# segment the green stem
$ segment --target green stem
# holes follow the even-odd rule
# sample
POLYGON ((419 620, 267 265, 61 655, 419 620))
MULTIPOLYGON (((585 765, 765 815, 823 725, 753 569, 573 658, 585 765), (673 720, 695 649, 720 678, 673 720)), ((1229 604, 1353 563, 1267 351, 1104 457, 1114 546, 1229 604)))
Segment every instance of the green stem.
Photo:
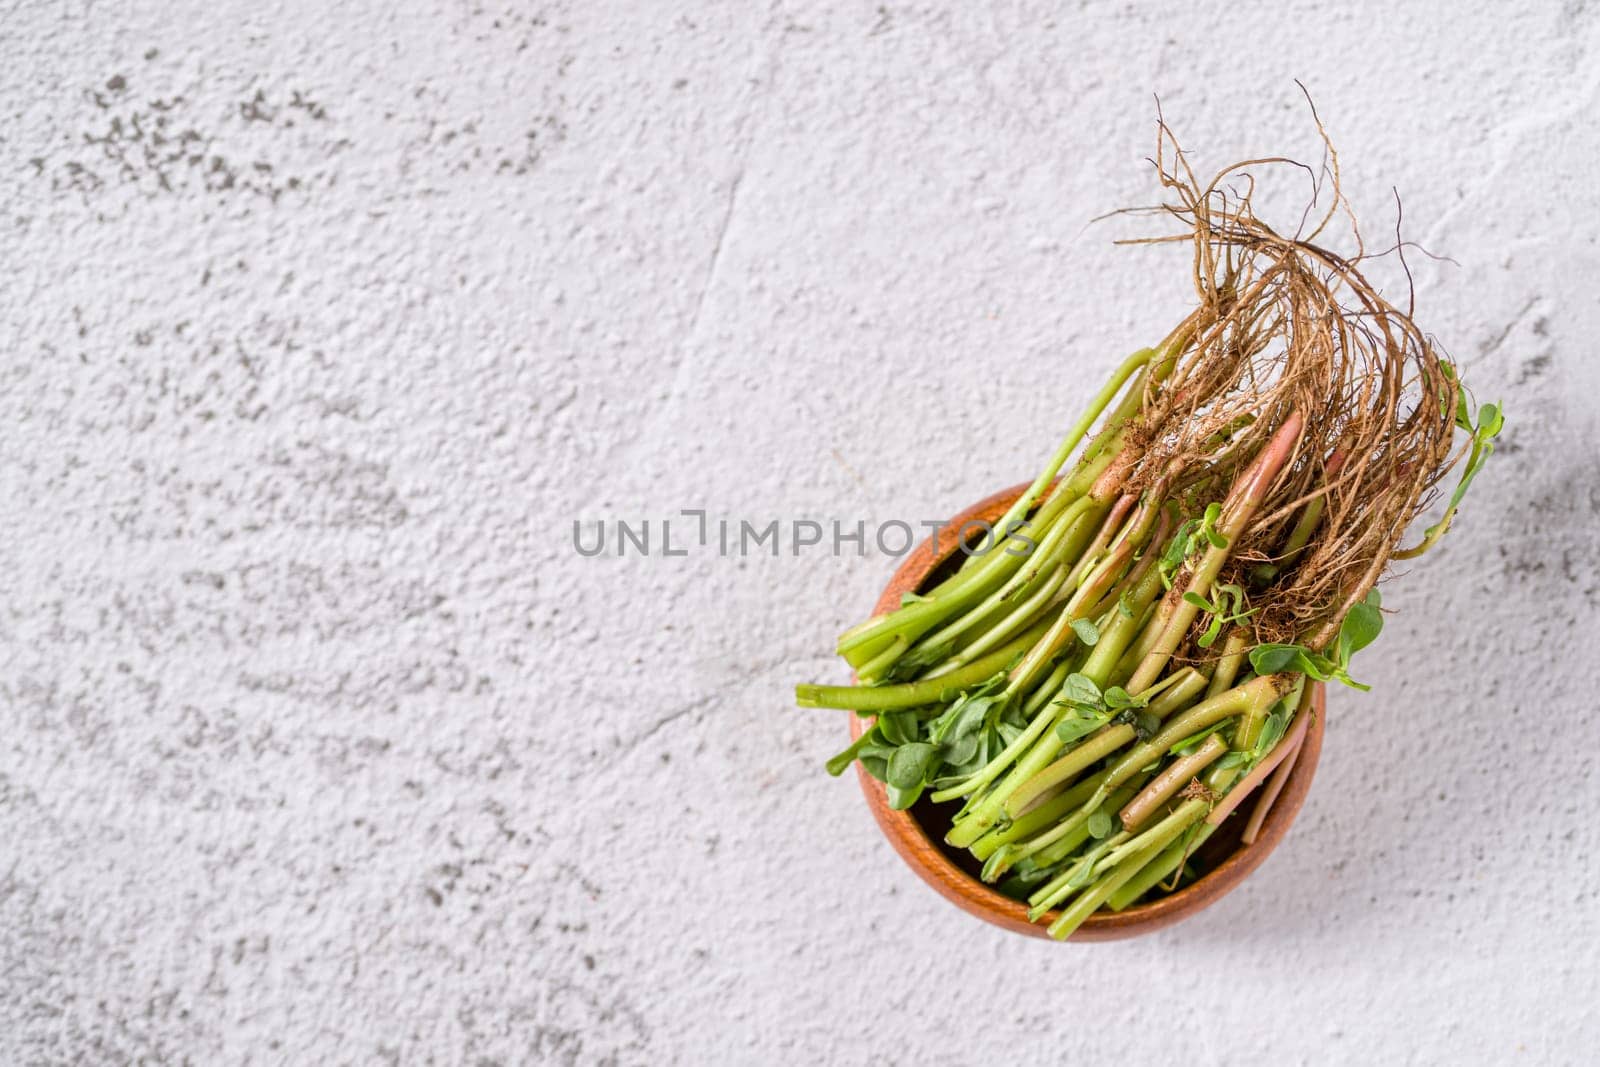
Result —
POLYGON ((875 651, 871 658, 864 662, 855 666, 858 677, 864 682, 871 683, 879 678, 891 668, 908 649, 910 641, 905 635, 893 635, 888 643, 875 651))
POLYGON ((1189 781, 1228 751, 1228 746, 1218 735, 1212 734, 1194 751, 1173 761, 1131 801, 1121 809, 1119 814, 1123 827, 1134 832, 1159 808, 1184 788, 1189 781))
MULTIPOLYGON (((1069 781, 1093 763, 1119 749, 1138 734, 1132 727, 1120 724, 1100 730, 1060 759, 1017 787, 1006 804, 1008 813, 1025 812, 1042 797, 1056 790, 1062 782, 1069 781), (1100 745, 1091 744, 1099 739, 1100 745)), ((1161 721, 1190 703, 1204 686, 1206 680, 1195 669, 1186 667, 1139 695, 1153 698, 1156 692, 1161 692, 1160 698, 1152 699, 1144 711, 1161 721)))
MULTIPOLYGON (((935 801, 973 794, 994 782, 1012 763, 1017 764, 992 793, 970 806, 945 839, 956 847, 967 847, 999 819, 1004 804, 1011 791, 1050 764, 1064 744, 1051 729, 1065 709, 1050 710, 1047 706, 1029 725, 1026 732, 970 781, 934 795, 935 801)), ((1159 576, 1153 569, 1133 592, 1134 615, 1131 619, 1118 614, 1103 631, 1080 671, 1102 687, 1107 683, 1112 666, 1135 635, 1140 613, 1160 588, 1159 576)), ((1012 686, 1023 668, 1020 664, 1012 673, 1012 686)))
POLYGON ((1250 634, 1236 627, 1230 633, 1224 644, 1222 655, 1218 660, 1207 690, 1207 696, 1213 696, 1232 687, 1244 662, 1251 644, 1250 634))
POLYGON ((1164 721, 1193 702, 1207 683, 1205 677, 1193 667, 1185 667, 1174 672, 1161 682, 1144 693, 1149 694, 1159 690, 1165 690, 1159 698, 1152 701, 1145 710, 1159 720, 1164 721))
POLYGON ((1100 780, 1098 776, 1093 776, 1002 828, 996 828, 975 843, 970 850, 977 859, 986 860, 1001 847, 1023 841, 1052 826, 1080 806, 1094 791, 1100 780))
MULTIPOLYGON (((923 645, 934 646, 947 643, 1005 609, 1010 609, 1010 619, 1014 620, 1020 612, 1047 602, 1067 576, 1062 560, 1073 558, 1084 548, 1082 543, 1093 532, 1096 504, 1091 497, 1083 497, 1073 502, 1034 552, 1035 559, 1031 566, 1018 571, 1000 588, 990 593, 983 601, 923 640, 923 645), (1021 589, 1027 599, 1014 602, 1013 597, 1021 589), (1042 583, 1034 584, 1041 575, 1045 578, 1042 583), (1046 589, 1048 594, 1040 597, 1046 589)), ((970 648, 952 660, 958 665, 972 652, 970 648)), ((1006 626, 1007 620, 999 623, 1000 628, 1006 626)), ((975 646, 988 638, 986 634, 975 646)))
POLYGON ((1027 898, 1030 905, 1029 919, 1036 922, 1046 912, 1068 897, 1076 889, 1087 883, 1091 868, 1101 856, 1127 838, 1127 833, 1118 833, 1092 846, 1075 862, 1027 898))
POLYGON ((1169 827, 1169 819, 1162 823, 1170 837, 1153 840, 1137 853, 1129 856, 1073 901, 1047 929, 1050 936, 1059 940, 1067 938, 1095 911, 1119 889, 1131 881, 1153 856, 1157 854, 1203 815, 1206 806, 1203 801, 1191 800, 1177 810, 1188 820, 1175 822, 1169 827))
POLYGON ((1082 819, 1077 824, 1076 830, 1032 855, 1034 862, 1042 867, 1054 866, 1067 858, 1088 839, 1087 820, 1097 811, 1105 811, 1108 816, 1135 794, 1142 782, 1137 779, 1117 789, 1098 807, 1080 812, 1082 819))
MULTIPOLYGON (((1226 541, 1222 547, 1210 546, 1195 567, 1185 592, 1198 594, 1201 599, 1209 599, 1210 587, 1280 472, 1291 458, 1304 426, 1304 417, 1297 411, 1288 415, 1247 469, 1237 477, 1216 530, 1226 541)), ((1129 684, 1130 689, 1145 688, 1158 677, 1200 609, 1186 600, 1179 599, 1173 605, 1170 617, 1166 619, 1154 644, 1135 671, 1129 684)))
POLYGON ((1394 551, 1391 560, 1410 560, 1420 556, 1432 548, 1448 531, 1456 515, 1465 490, 1470 483, 1484 454, 1484 449, 1490 447, 1490 442, 1475 436, 1460 484, 1440 521, 1426 530, 1422 540, 1410 548, 1394 551))
POLYGON ((1203 701, 1171 720, 1153 738, 1135 747, 1114 766, 1101 787, 1101 791, 1108 791, 1126 781, 1175 744, 1193 734, 1236 715, 1253 711, 1262 711, 1276 701, 1290 683, 1290 675, 1274 675, 1256 678, 1203 701))
MULTIPOLYGON (((1013 816, 1025 812, 1042 797, 1047 795, 1094 763, 1120 749, 1138 735, 1132 726, 1119 724, 1104 728, 1081 743, 1065 755, 1016 787, 1004 807, 1013 816)), ((1146 707, 1146 712, 1162 720, 1189 704, 1205 685, 1204 677, 1192 668, 1184 668, 1140 696, 1152 695, 1153 690, 1166 690, 1146 707)))
POLYGON ((1140 869, 1138 875, 1131 879, 1108 898, 1107 905, 1112 911, 1121 911, 1137 901, 1178 869, 1188 856, 1200 848, 1217 828, 1203 823, 1196 828, 1192 837, 1184 836, 1164 849, 1140 869))
MULTIPOLYGON (((1016 560, 997 545, 978 562, 970 558, 959 572, 929 594, 929 599, 862 623, 841 635, 837 650, 842 656, 894 632, 905 634, 916 627, 918 635, 972 600, 974 590, 986 590, 999 571, 1010 572, 1003 560, 1016 560)), ((1096 420, 1132 377, 1140 372, 1157 352, 1147 348, 1134 353, 1115 371, 1036 478, 993 527, 1002 533, 1025 518, 1039 497, 1051 483, 1096 420)), ((1097 454, 1084 457, 1092 463, 1102 458, 1097 454)), ((1142 387, 1131 391, 1142 395, 1142 387)))
MULTIPOLYGON (((946 842, 956 847, 968 847, 986 832, 999 819, 1009 792, 1051 763, 1064 744, 1052 729, 1065 709, 1052 710, 1047 706, 1011 745, 972 779, 932 796, 937 801, 973 794, 994 782, 1015 761, 1016 765, 994 790, 969 808, 947 835, 946 842)), ((1129 619, 1118 614, 1101 634, 1080 671, 1103 687, 1107 682, 1110 670, 1135 635, 1138 615, 1160 588, 1159 574, 1153 569, 1133 592, 1135 618, 1129 619)), ((1021 669, 1021 665, 1012 672, 1014 679, 1021 669)))
POLYGON ((1088 581, 1073 594, 1065 609, 1042 639, 1032 648, 1013 671, 1008 681, 1007 692, 1012 694, 1028 689, 1045 666, 1064 652, 1077 635, 1073 624, 1090 617, 1085 609, 1099 598, 1106 580, 1101 574, 1120 565, 1117 556, 1105 562, 1088 581))
POLYGON ((894 710, 951 699, 963 689, 982 683, 1005 669, 1049 628, 1049 620, 1041 620, 1007 644, 958 670, 933 678, 894 685, 874 686, 832 686, 805 684, 796 685, 796 702, 800 707, 829 708, 874 712, 894 710))
POLYGON ((1121 845, 1111 851, 1099 861, 1108 869, 1119 864, 1132 855, 1143 852, 1152 855, 1178 834, 1193 824, 1192 809, 1198 806, 1202 818, 1209 809, 1210 802, 1200 798, 1191 798, 1172 810, 1167 816, 1150 828, 1137 833, 1121 845))
POLYGON ((1065 574, 1058 570, 1025 600, 1019 603, 1011 613, 993 622, 988 629, 974 638, 971 643, 929 673, 927 677, 935 677, 952 672, 984 655, 997 645, 1005 642, 1021 629, 1037 621, 1047 612, 1065 580, 1065 574))
POLYGON ((1024 707, 1024 720, 1031 721, 1051 698, 1058 693, 1065 680, 1072 670, 1072 659, 1067 659, 1060 662, 1048 677, 1028 697, 1024 707))
POLYGON ((1119 724, 1105 727, 1081 742, 1065 755, 1040 771, 1018 786, 1004 803, 1004 811, 1014 819, 1023 814, 1035 803, 1052 791, 1067 783, 1095 763, 1121 748, 1138 735, 1134 726, 1119 724))

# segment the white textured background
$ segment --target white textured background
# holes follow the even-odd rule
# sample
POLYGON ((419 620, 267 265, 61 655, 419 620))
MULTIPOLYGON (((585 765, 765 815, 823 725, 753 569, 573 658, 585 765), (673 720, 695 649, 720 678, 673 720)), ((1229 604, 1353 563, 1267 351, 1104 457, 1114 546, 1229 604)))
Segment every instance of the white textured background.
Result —
POLYGON ((1087 4, 939 11, 918 4, 257 3, 7 3, 0 21, 0 858, 0 1063, 393 1063, 1374 1062, 1593 1063, 1600 1038, 1595 663, 1600 292, 1600 9, 1588 4, 1087 4), (1513 422, 1455 535, 1387 596, 1400 613, 1359 665, 1374 694, 1338 693, 1318 785, 1293 835, 1247 887, 1187 925, 1133 944, 1040 944, 977 925, 918 884, 876 833, 854 783, 820 773, 845 731, 842 714, 791 709, 794 681, 842 678, 830 641, 869 606, 893 563, 881 557, 578 559, 572 520, 659 518, 698 505, 717 518, 935 518, 1031 474, 1114 359, 1165 332, 1188 298, 1181 254, 1115 249, 1093 215, 1152 197, 1153 93, 1201 164, 1274 151, 1317 155, 1295 76, 1314 91, 1376 241, 1403 193, 1408 234, 1456 264, 1414 259, 1421 318, 1513 422))

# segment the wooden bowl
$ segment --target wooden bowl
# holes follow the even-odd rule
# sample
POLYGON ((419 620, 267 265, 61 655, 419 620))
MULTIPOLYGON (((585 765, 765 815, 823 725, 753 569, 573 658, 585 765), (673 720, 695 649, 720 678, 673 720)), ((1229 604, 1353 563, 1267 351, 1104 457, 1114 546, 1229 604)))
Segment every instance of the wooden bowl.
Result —
MULTIPOLYGON (((1325 687, 1318 682, 1313 694, 1313 717, 1292 770, 1252 845, 1241 845, 1240 835, 1252 803, 1248 801, 1228 819, 1196 854, 1197 861, 1210 868, 1196 881, 1165 897, 1116 912, 1100 911, 1088 918, 1068 940, 1099 941, 1128 938, 1170 926, 1211 905, 1239 885, 1283 840, 1306 798, 1318 763, 1324 733, 1325 687)), ((1005 896, 978 878, 981 864, 965 850, 948 847, 942 842, 958 803, 935 805, 924 796, 908 811, 890 809, 885 787, 857 764, 858 777, 876 821, 900 857, 931 887, 963 910, 1007 930, 1047 938, 1046 927, 1057 913, 1051 912, 1038 923, 1028 922, 1026 904, 1005 896)), ((959 531, 965 522, 996 522, 1027 487, 1020 485, 994 495, 960 512, 940 534, 937 554, 932 537, 912 551, 897 570, 875 606, 875 616, 899 606, 903 593, 917 591, 957 552, 959 531)), ((870 720, 850 715, 851 737, 858 738, 870 720)))

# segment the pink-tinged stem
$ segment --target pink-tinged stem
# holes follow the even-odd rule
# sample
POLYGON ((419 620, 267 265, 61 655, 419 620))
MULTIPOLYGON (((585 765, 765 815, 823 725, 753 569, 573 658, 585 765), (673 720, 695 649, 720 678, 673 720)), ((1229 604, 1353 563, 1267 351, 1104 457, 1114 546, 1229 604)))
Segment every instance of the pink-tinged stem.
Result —
POLYGON ((1164 543, 1172 522, 1166 509, 1160 509, 1153 534, 1144 543, 1150 547, 1123 578, 1110 588, 1107 592, 1088 612, 1090 618, 1098 617, 1116 603, 1124 593, 1129 593, 1141 583, 1159 557, 1158 548, 1164 543))
POLYGON ((1304 425, 1304 416, 1298 411, 1292 411, 1269 440, 1252 464, 1235 483, 1224 506, 1223 518, 1218 522, 1218 529, 1228 536, 1236 536, 1253 514, 1296 448, 1304 425))
MULTIPOLYGON (((1226 547, 1209 547, 1193 570, 1185 591, 1206 597, 1212 583, 1275 481, 1292 458, 1304 427, 1304 416, 1298 411, 1291 411, 1247 469, 1238 476, 1224 504, 1216 529, 1226 540, 1226 547)), ((1171 614, 1163 620, 1158 637, 1136 669, 1126 688, 1133 693, 1154 684, 1199 611, 1198 606, 1183 600, 1173 601, 1171 614)))
POLYGON ((1127 516, 1137 498, 1130 495, 1124 495, 1116 499, 1094 539, 1072 567, 1066 577, 1065 586, 1069 591, 1077 588, 1093 567, 1097 566, 1108 547, 1125 539, 1128 531, 1127 516))
POLYGON ((1090 492, 1096 499, 1107 500, 1120 493, 1129 471, 1133 467, 1134 458, 1129 449, 1124 449, 1100 475, 1096 480, 1090 492))
POLYGON ((1241 837, 1242 843, 1247 845, 1252 844, 1258 835, 1266 816, 1274 804, 1297 761, 1299 753, 1303 749, 1304 731, 1292 749, 1279 765, 1268 782, 1260 799, 1254 807, 1241 837))
POLYGON ((1131 494, 1123 494, 1115 500, 1098 534, 1085 553, 1085 557, 1093 557, 1110 544, 1113 536, 1123 531, 1125 521, 1138 498, 1131 494))
POLYGON ((1120 818, 1124 828, 1131 832, 1136 831, 1160 805, 1171 799, 1186 783, 1225 753, 1228 747, 1217 734, 1210 734, 1197 750, 1176 760, 1164 770, 1121 810, 1120 818))
POLYGON ((1307 725, 1314 711, 1308 707, 1302 711, 1288 735, 1236 786, 1212 810, 1205 820, 1212 825, 1218 825, 1241 803, 1281 764, 1298 749, 1305 736, 1307 725))
POLYGON ((1023 692, 1035 681, 1043 667, 1076 637, 1070 623, 1088 616, 1086 608, 1094 604, 1113 586, 1120 571, 1129 562, 1136 546, 1130 541, 1124 540, 1096 568, 1074 594, 1052 627, 1009 674, 1006 693, 1010 695, 1023 692))

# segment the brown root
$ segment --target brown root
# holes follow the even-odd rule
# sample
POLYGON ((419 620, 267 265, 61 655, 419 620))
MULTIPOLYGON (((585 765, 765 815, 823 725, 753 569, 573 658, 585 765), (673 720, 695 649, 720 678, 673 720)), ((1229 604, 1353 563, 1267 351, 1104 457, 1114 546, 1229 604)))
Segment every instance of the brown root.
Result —
POLYGON ((1428 338, 1405 311, 1386 300, 1362 272, 1367 253, 1340 186, 1337 156, 1317 120, 1327 152, 1318 172, 1286 159, 1253 160, 1226 167, 1202 185, 1168 126, 1161 120, 1155 164, 1168 201, 1149 212, 1179 222, 1181 232, 1130 243, 1189 243, 1199 307, 1188 323, 1193 333, 1162 373, 1148 376, 1142 417, 1126 430, 1128 488, 1175 500, 1184 519, 1197 517, 1296 412, 1306 420, 1299 442, 1249 524, 1235 539, 1221 580, 1248 588, 1252 570, 1283 559, 1289 533, 1309 501, 1323 497, 1322 516, 1306 542, 1269 585, 1248 593, 1258 640, 1327 643, 1344 614, 1381 576, 1407 526, 1425 506, 1449 467, 1459 384, 1428 338), (1255 214, 1251 204, 1258 176, 1286 168, 1313 174, 1313 198, 1294 235, 1280 234, 1255 214), (1356 250, 1346 257, 1325 247, 1324 236, 1342 214, 1356 250), (1307 231, 1312 209, 1326 193, 1325 211, 1307 231))

